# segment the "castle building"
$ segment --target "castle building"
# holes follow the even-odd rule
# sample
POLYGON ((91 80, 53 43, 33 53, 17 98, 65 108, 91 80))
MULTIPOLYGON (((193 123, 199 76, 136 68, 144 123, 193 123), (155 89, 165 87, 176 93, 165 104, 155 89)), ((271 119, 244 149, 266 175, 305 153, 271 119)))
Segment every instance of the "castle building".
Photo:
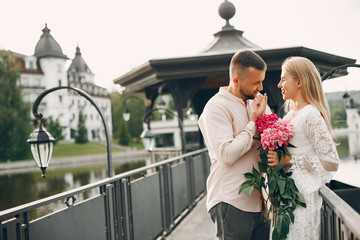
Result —
MULTIPOLYGON (((110 95, 106 89, 96 85, 94 82, 94 74, 81 56, 80 48, 77 45, 75 56, 67 70, 65 64, 69 59, 62 51, 60 46, 50 33, 50 29, 45 25, 44 31, 35 47, 34 55, 28 56, 14 52, 12 52, 12 56, 20 68, 20 81, 23 88, 23 99, 32 105, 36 99, 44 90, 60 86, 69 86, 78 88, 88 93, 101 111, 105 119, 109 131, 109 135, 112 136, 112 128, 111 105, 110 95)), ((69 141, 73 141, 78 124, 79 113, 82 112, 85 119, 85 125, 87 129, 89 141, 102 141, 106 140, 104 127, 100 116, 94 106, 86 99, 75 92, 70 90, 65 89, 52 92, 44 97, 39 106, 38 111, 46 118, 52 117, 53 120, 58 119, 63 129, 64 140, 69 141)))

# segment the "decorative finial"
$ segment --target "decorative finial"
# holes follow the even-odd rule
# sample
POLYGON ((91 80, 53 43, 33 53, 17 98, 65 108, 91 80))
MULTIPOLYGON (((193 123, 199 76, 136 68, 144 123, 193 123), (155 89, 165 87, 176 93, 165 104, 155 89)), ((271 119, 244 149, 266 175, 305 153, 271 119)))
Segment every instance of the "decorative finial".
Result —
POLYGON ((45 26, 43 30, 42 29, 43 33, 44 34, 49 34, 50 33, 50 29, 47 27, 47 23, 45 23, 45 26))
POLYGON ((80 49, 78 44, 77 43, 76 51, 76 55, 81 55, 80 49))
POLYGON ((221 17, 222 18, 226 20, 226 26, 225 24, 224 28, 229 28, 233 29, 234 28, 230 25, 229 20, 230 19, 235 15, 236 10, 234 5, 230 2, 226 0, 219 6, 218 12, 219 10, 219 14, 221 17))

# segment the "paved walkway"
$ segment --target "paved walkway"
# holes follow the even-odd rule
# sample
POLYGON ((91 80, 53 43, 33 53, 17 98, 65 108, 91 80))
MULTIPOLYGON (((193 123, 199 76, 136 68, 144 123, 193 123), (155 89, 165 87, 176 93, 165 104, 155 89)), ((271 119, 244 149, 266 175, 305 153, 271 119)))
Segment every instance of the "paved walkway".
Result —
POLYGON ((215 233, 215 227, 208 214, 206 208, 206 196, 204 196, 189 214, 180 223, 166 239, 167 240, 216 240, 215 233))

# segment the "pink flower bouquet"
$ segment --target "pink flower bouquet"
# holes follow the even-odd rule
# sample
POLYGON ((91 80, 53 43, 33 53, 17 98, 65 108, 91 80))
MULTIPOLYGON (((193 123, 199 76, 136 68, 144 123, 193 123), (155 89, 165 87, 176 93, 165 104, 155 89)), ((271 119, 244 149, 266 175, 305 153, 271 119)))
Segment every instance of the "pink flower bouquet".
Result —
POLYGON ((293 212, 298 204, 299 206, 306 207, 305 201, 302 194, 298 190, 293 179, 290 177, 292 173, 283 171, 284 162, 280 162, 276 167, 268 167, 267 151, 272 150, 276 151, 280 160, 283 155, 291 156, 287 147, 296 147, 289 143, 293 137, 294 133, 294 127, 286 121, 280 118, 275 114, 265 114, 257 119, 255 123, 261 138, 253 138, 262 142, 259 148, 261 161, 259 164, 260 173, 254 166, 252 171, 244 174, 247 179, 241 186, 239 194, 244 191, 249 196, 256 188, 262 195, 263 189, 267 196, 263 196, 267 203, 270 202, 270 211, 273 217, 273 226, 272 239, 276 240, 285 239, 289 231, 289 224, 294 222, 294 216, 293 212), (266 176, 267 181, 264 180, 266 176))

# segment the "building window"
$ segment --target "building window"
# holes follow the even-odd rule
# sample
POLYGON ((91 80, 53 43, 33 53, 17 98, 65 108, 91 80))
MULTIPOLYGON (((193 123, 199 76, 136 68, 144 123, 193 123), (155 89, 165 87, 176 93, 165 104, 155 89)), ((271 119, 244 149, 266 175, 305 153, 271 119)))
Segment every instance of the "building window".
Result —
POLYGON ((59 74, 60 72, 61 74, 62 70, 61 64, 59 64, 57 65, 58 71, 59 74))
POLYGON ((39 78, 35 78, 34 82, 34 86, 39 87, 41 87, 41 79, 39 78))
POLYGON ((59 79, 58 82, 59 86, 62 86, 61 81, 61 79, 59 79))
POLYGON ((166 134, 157 134, 155 135, 155 139, 156 147, 173 147, 174 145, 174 134, 172 133, 168 133, 166 134))
POLYGON ((62 103, 62 95, 59 95, 59 102, 62 103))

